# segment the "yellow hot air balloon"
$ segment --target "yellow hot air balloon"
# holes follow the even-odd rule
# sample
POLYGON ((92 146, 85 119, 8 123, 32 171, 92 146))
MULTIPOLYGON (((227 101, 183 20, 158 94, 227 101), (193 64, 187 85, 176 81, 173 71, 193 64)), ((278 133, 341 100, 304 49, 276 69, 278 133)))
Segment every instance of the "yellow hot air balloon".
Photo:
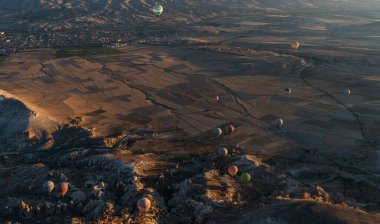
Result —
POLYGON ((294 42, 292 43, 291 44, 291 48, 295 51, 300 47, 300 43, 298 42, 294 42))
POLYGON ((218 128, 214 128, 213 130, 213 134, 216 138, 217 137, 221 136, 222 132, 222 129, 218 128))
POLYGON ((43 185, 43 190, 50 194, 53 190, 54 188, 54 182, 50 181, 46 181, 43 185))

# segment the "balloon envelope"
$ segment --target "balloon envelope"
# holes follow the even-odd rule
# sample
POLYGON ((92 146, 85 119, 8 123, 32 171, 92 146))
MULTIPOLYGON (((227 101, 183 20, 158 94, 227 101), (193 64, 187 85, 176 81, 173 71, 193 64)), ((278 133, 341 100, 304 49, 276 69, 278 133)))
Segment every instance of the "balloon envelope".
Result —
POLYGON ((62 182, 61 183, 58 188, 57 190, 57 194, 61 196, 64 196, 68 191, 69 187, 68 184, 69 186, 68 182, 64 182, 66 181, 62 182))
POLYGON ((345 89, 347 90, 344 90, 344 94, 347 96, 349 96, 351 92, 349 89, 345 89))
POLYGON ((274 125, 278 127, 281 127, 283 124, 284 123, 282 119, 281 118, 277 118, 274 122, 274 125))
POLYGON ((234 126, 232 125, 228 125, 225 129, 225 131, 227 135, 231 135, 235 130, 234 126))
POLYGON ((226 148, 222 147, 218 149, 218 153, 220 156, 224 156, 223 157, 228 155, 228 150, 226 148))
POLYGON ((292 88, 285 88, 284 91, 288 93, 286 94, 290 94, 292 90, 290 89, 292 88))
POLYGON ((243 173, 240 178, 242 179, 240 180, 244 183, 247 183, 251 181, 251 175, 247 173, 243 173))
POLYGON ((145 198, 142 198, 138 200, 137 205, 138 209, 142 212, 147 212, 149 209, 151 205, 151 203, 149 199, 145 198))
POLYGON ((214 128, 213 131, 213 133, 215 137, 219 137, 222 133, 222 130, 219 128, 214 128))
POLYGON ((291 47, 293 50, 297 50, 300 46, 301 45, 297 42, 293 42, 292 44, 291 42, 291 47))
POLYGON ((228 173, 233 177, 237 174, 238 170, 238 167, 234 165, 232 165, 228 167, 228 173))
POLYGON ((53 191, 54 187, 54 182, 52 181, 46 181, 43 185, 43 190, 49 193, 51 193, 53 191))
POLYGON ((159 5, 160 4, 155 4, 153 7, 152 11, 153 9, 153 11, 156 15, 158 17, 162 14, 163 10, 163 6, 159 5))

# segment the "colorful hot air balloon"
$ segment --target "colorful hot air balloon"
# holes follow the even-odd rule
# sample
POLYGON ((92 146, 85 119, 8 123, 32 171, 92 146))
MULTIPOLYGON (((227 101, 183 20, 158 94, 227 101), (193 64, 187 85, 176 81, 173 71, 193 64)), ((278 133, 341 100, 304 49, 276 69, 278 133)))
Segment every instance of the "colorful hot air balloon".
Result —
POLYGON ((214 128, 213 131, 213 133, 215 137, 219 137, 222 133, 222 130, 219 128, 214 128))
POLYGON ((284 91, 288 94, 290 94, 292 90, 290 89, 292 88, 285 88, 284 91))
POLYGON ((69 187, 69 186, 68 182, 64 181, 65 182, 60 182, 62 183, 58 186, 57 193, 57 194, 63 197, 68 191, 69 187))
POLYGON ((283 121, 281 118, 277 118, 274 122, 274 125, 279 128, 283 125, 284 122, 283 121))
POLYGON ((249 183, 251 180, 251 175, 247 173, 243 173, 240 178, 243 183, 249 183))
POLYGON ((152 10, 156 15, 158 17, 162 14, 163 10, 163 6, 162 6, 157 3, 153 6, 152 10))
POLYGON ((238 172, 238 167, 234 165, 232 165, 228 167, 228 172, 233 178, 238 172))
POLYGON ((300 43, 296 42, 292 42, 294 43, 291 43, 291 48, 295 51, 300 47, 300 43))
POLYGON ((228 154, 228 150, 226 148, 222 147, 218 149, 218 154, 223 157, 227 156, 228 154))
POLYGON ((140 198, 142 199, 139 199, 137 203, 137 208, 138 206, 139 211, 143 212, 147 212, 149 209, 151 205, 151 203, 149 199, 145 198, 140 198))
POLYGON ((43 186, 43 190, 48 193, 50 194, 53 190, 54 188, 54 182, 52 181, 48 181, 44 182, 43 186))
POLYGON ((345 89, 347 90, 344 90, 344 94, 347 96, 348 96, 352 93, 351 92, 349 89, 345 89))
POLYGON ((228 125, 225 129, 225 131, 227 135, 231 135, 235 130, 235 127, 232 125, 228 125))

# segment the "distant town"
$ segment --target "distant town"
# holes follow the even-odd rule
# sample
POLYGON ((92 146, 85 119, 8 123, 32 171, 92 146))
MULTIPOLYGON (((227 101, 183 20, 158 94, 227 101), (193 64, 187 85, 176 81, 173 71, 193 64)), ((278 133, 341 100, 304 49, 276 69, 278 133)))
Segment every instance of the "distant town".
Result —
POLYGON ((109 48, 115 48, 130 45, 134 45, 171 46, 178 46, 192 48, 195 50, 200 50, 237 55, 251 55, 256 53, 254 49, 235 47, 231 48, 225 46, 221 47, 219 42, 185 39, 176 37, 175 32, 177 31, 170 31, 156 30, 136 32, 136 31, 125 31, 114 29, 116 30, 73 30, 51 31, 23 33, 13 32, 0 32, 0 56, 5 57, 14 52, 31 49, 46 48, 56 48, 82 46, 89 46, 94 45, 109 48))

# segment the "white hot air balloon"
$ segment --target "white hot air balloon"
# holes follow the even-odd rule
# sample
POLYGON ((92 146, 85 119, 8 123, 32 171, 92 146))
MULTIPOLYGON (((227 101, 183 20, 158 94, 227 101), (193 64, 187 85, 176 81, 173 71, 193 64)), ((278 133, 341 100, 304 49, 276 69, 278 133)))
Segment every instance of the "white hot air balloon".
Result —
POLYGON ((282 119, 281 118, 278 118, 274 121, 274 125, 279 128, 282 127, 283 123, 284 123, 282 119))
POLYGON ((344 94, 347 96, 348 96, 352 93, 351 92, 349 89, 345 89, 347 90, 344 90, 344 94))
POLYGON ((227 156, 228 154, 228 150, 226 148, 222 147, 218 149, 218 154, 223 157, 227 156))
POLYGON ((213 134, 216 138, 217 137, 221 136, 222 132, 222 129, 218 128, 214 128, 213 130, 213 134))
POLYGON ((156 15, 158 17, 162 14, 163 10, 163 6, 158 4, 157 2, 153 7, 152 10, 156 15))
POLYGON ((287 94, 291 94, 292 91, 291 88, 285 88, 284 90, 287 94))

